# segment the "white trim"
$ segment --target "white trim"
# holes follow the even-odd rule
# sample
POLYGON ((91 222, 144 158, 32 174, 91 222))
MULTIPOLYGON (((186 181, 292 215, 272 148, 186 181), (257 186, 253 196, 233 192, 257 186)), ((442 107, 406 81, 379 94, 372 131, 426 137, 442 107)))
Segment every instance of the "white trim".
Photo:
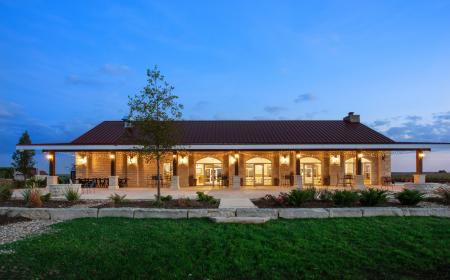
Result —
MULTIPOLYGON (((375 150, 409 150, 439 148, 450 148, 450 144, 440 144, 402 143, 400 144, 280 144, 258 145, 229 145, 225 144, 221 145, 185 145, 175 146, 173 150, 375 150)), ((15 150, 41 150, 64 151, 96 151, 129 150, 133 150, 140 147, 133 145, 50 145, 17 145, 15 150)))

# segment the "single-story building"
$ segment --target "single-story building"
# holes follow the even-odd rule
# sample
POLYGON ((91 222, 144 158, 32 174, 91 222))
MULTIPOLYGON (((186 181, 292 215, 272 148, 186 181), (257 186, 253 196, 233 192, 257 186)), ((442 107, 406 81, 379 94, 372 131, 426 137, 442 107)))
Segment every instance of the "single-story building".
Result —
MULTIPOLYGON (((219 120, 197 121, 177 121, 176 125, 181 137, 178 145, 161 160, 162 185, 173 189, 198 186, 225 187, 235 188, 259 186, 340 186, 351 185, 361 188, 365 185, 382 185, 390 182, 391 170, 391 151, 416 151, 416 172, 414 182, 423 183, 425 179, 423 173, 423 158, 435 143, 397 142, 361 123, 359 115, 350 113, 342 120, 219 120)), ((127 135, 127 130, 133 130, 133 124, 127 121, 105 121, 69 143, 47 144, 17 145, 18 150, 41 150, 47 153, 49 161, 49 171, 48 184, 56 184, 55 169, 57 152, 73 152, 75 156, 75 178, 81 182, 94 182, 110 189, 122 187, 154 187, 157 181, 155 160, 148 162, 135 153, 136 145, 127 135)))

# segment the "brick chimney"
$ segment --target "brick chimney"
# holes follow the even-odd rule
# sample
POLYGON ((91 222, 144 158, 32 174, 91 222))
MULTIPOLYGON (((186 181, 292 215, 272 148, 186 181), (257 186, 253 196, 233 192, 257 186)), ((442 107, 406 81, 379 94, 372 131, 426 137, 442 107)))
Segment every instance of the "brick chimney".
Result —
POLYGON ((353 123, 360 123, 360 115, 355 115, 354 112, 349 112, 347 116, 342 119, 346 122, 353 123))

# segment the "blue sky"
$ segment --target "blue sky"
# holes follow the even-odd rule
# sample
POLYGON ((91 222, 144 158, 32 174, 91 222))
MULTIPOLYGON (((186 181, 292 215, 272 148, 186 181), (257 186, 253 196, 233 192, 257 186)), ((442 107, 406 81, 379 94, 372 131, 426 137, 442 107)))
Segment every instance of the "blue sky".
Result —
MULTIPOLYGON (((0 165, 8 165, 17 139, 26 128, 35 142, 62 142, 71 140, 103 120, 119 119, 127 113, 127 97, 136 93, 145 85, 145 70, 156 64, 174 87, 185 107, 185 119, 340 119, 349 111, 361 113, 363 122, 397 140, 406 141, 450 141, 450 1, 8 1, 0 0, 0 165)), ((450 169, 450 152, 439 151, 426 156, 425 170, 450 169)), ((393 170, 414 170, 414 160, 411 154, 395 155, 393 170)), ((65 161, 57 167, 61 170, 70 165, 65 161)), ((40 167, 45 167, 42 155, 38 155, 40 167)))

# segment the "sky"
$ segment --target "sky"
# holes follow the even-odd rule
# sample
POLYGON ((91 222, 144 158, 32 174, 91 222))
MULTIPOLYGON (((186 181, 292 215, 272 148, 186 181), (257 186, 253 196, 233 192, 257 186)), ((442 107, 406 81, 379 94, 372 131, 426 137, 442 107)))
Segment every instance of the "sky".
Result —
MULTIPOLYGON (((69 142, 102 121, 120 119, 128 113, 127 100, 146 85, 146 70, 157 65, 185 106, 184 119, 342 119, 350 110, 360 114, 362 122, 398 141, 450 141, 450 1, 352 1, 348 0, 334 1, 195 1, 22 1, 0 0, 0 166, 9 166, 16 142, 24 130, 28 130, 34 143, 69 142)), ((438 150, 427 154, 424 167, 425 171, 450 170, 450 150, 438 150)), ((415 167, 414 153, 393 155, 393 171, 413 171, 415 167)), ((70 168, 71 155, 61 155, 56 171, 63 172, 70 168)), ((38 168, 46 168, 45 156, 37 154, 38 168)))

